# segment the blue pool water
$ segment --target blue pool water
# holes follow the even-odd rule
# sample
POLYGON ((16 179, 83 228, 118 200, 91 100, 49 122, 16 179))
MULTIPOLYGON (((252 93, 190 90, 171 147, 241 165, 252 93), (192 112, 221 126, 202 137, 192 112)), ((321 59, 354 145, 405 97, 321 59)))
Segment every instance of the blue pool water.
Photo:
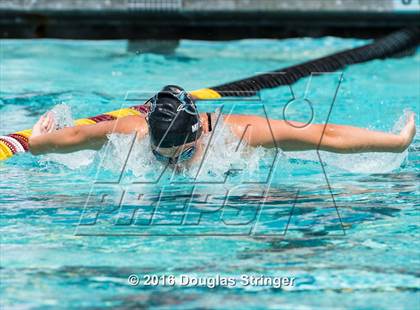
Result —
MULTIPOLYGON (((259 149, 236 151, 235 140, 221 128, 209 156, 194 185, 194 169, 174 175, 151 157, 146 140, 135 144, 121 178, 120 174, 130 143, 130 137, 111 135, 109 145, 101 151, 38 157, 22 154, 0 164, 1 248, 0 290, 2 308, 55 308, 59 307, 90 308, 196 308, 369 309, 416 309, 419 301, 419 202, 420 141, 418 135, 408 151, 402 154, 339 155, 321 152, 323 167, 314 152, 284 154, 280 151, 259 149), (295 278, 294 285, 282 287, 242 285, 240 275, 295 278), (175 276, 175 286, 130 286, 126 279, 131 275, 175 276), (235 286, 200 287, 179 283, 182 275, 199 278, 230 277, 238 281, 235 286), (334 195, 332 201, 327 179, 334 195)), ((1 44, 0 117, 0 135, 31 127, 44 112, 52 108, 63 123, 140 103, 142 98, 168 84, 179 84, 190 90, 214 85, 283 67, 367 42, 362 40, 322 38, 318 39, 250 40, 227 42, 183 41, 172 56, 127 52, 127 41, 2 40, 1 44)), ((330 122, 388 131, 398 130, 404 110, 420 111, 420 56, 418 52, 411 57, 373 61, 346 69, 339 86, 339 74, 329 74, 301 80, 290 89, 286 87, 263 91, 259 99, 198 103, 203 112, 223 107, 223 112, 266 114, 273 118, 281 118, 284 106, 294 95, 297 99, 287 109, 287 118, 306 121, 310 111, 301 99, 305 96, 312 102, 315 122, 323 123, 333 103, 330 122), (337 99, 332 102, 338 86, 337 99)))

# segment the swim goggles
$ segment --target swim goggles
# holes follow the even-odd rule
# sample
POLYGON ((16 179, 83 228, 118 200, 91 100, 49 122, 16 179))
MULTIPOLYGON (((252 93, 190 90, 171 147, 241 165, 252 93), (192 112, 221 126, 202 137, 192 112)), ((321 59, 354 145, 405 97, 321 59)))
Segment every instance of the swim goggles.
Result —
POLYGON ((195 152, 196 148, 195 146, 190 146, 181 152, 181 154, 176 157, 168 157, 161 154, 157 151, 154 149, 152 149, 152 152, 156 159, 161 162, 167 162, 171 164, 175 164, 181 162, 191 159, 195 152))

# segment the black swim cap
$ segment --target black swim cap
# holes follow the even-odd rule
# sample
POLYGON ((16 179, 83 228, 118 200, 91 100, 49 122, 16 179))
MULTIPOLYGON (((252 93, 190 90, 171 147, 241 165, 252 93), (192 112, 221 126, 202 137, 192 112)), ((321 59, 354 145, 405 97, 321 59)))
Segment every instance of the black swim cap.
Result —
POLYGON ((162 90, 149 100, 150 105, 150 109, 147 120, 148 120, 149 130, 152 144, 159 147, 170 147, 177 146, 197 140, 200 136, 202 131, 200 124, 200 119, 197 109, 193 100, 185 90, 178 86, 172 85, 167 85, 162 90))

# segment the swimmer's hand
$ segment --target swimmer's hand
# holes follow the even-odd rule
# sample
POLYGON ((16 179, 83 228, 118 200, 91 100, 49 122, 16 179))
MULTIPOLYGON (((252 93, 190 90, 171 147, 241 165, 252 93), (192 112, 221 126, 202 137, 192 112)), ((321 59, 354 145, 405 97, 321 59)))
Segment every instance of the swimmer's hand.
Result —
POLYGON ((53 131, 55 127, 55 121, 54 116, 52 112, 48 112, 43 115, 40 118, 34 126, 33 125, 32 133, 31 137, 34 137, 49 133, 53 131))
POLYGON ((415 118, 415 113, 411 112, 407 114, 407 121, 404 127, 400 132, 399 136, 401 137, 403 142, 401 151, 403 151, 408 148, 408 147, 411 143, 416 133, 415 118))

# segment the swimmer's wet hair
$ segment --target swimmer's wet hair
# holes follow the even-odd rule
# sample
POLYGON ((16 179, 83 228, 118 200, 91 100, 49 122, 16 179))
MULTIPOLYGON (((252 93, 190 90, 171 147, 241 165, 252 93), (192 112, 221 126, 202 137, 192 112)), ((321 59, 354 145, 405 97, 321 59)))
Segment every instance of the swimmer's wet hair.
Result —
POLYGON ((199 115, 193 99, 183 88, 175 85, 167 85, 153 97, 149 100, 150 108, 147 119, 148 120, 149 132, 152 144, 157 147, 170 147, 177 146, 197 140, 201 135, 202 130, 201 128, 199 115))

